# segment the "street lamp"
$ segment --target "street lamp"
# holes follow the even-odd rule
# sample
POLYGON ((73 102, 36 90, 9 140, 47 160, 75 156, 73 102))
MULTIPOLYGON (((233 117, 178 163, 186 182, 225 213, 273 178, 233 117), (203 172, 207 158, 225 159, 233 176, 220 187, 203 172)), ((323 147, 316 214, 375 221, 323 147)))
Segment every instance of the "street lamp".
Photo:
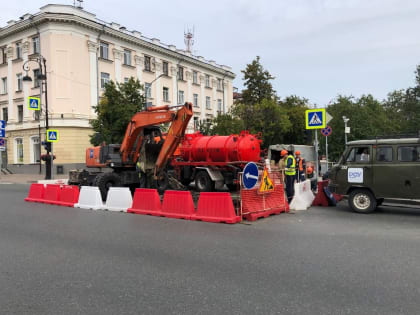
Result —
MULTIPOLYGON (((151 92, 151 87, 153 83, 159 79, 161 77, 165 75, 163 72, 162 74, 161 74, 149 83, 147 84, 149 84, 148 89, 149 87, 151 92)), ((147 91, 145 91, 145 106, 147 110, 147 91)))
POLYGON ((345 116, 342 116, 345 126, 344 135, 345 133, 345 143, 347 146, 347 134, 351 132, 350 131, 349 129, 351 129, 347 127, 347 123, 350 119, 345 116))
MULTIPOLYGON (((40 96, 42 100, 42 94, 45 93, 45 126, 47 131, 49 129, 48 112, 48 106, 47 83, 47 78, 46 59, 41 55, 39 54, 35 57, 31 57, 26 61, 25 61, 23 65, 23 69, 26 73, 22 80, 25 82, 32 82, 32 78, 27 74, 30 70, 29 62, 33 62, 37 63, 40 73, 37 78, 37 79, 41 81, 40 92, 40 96), (45 92, 43 92, 43 88, 45 88, 45 92)), ((48 143, 46 146, 47 155, 46 162, 46 172, 45 179, 51 179, 52 167, 52 161, 53 157, 49 154, 52 150, 52 143, 48 143)))

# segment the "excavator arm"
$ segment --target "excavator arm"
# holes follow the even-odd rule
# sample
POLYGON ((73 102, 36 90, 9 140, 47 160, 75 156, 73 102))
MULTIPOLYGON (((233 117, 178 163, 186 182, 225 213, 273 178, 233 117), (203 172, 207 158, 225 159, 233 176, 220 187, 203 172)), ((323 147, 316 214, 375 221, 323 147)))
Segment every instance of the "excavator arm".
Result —
POLYGON ((157 175, 166 165, 166 164, 175 151, 185 133, 186 128, 192 115, 193 115, 191 103, 185 103, 184 105, 171 107, 167 106, 153 107, 147 109, 147 111, 136 113, 128 124, 124 138, 120 148, 121 160, 124 165, 134 165, 137 161, 140 149, 144 136, 142 132, 146 127, 171 122, 167 137, 164 142, 155 164, 154 175, 157 175), (176 107, 182 107, 176 111, 170 109, 176 107))

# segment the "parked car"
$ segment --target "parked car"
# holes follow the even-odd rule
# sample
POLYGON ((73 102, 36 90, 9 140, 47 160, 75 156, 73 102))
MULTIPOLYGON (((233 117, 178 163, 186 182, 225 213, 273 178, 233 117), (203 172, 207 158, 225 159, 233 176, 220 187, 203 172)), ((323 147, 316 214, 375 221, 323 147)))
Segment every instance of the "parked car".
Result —
POLYGON ((345 151, 338 164, 333 167, 329 174, 330 183, 329 187, 330 191, 344 195, 348 195, 349 205, 354 211, 361 213, 370 213, 385 200, 391 203, 403 203, 409 201, 420 201, 420 137, 415 138, 383 139, 353 141, 348 143, 345 151))

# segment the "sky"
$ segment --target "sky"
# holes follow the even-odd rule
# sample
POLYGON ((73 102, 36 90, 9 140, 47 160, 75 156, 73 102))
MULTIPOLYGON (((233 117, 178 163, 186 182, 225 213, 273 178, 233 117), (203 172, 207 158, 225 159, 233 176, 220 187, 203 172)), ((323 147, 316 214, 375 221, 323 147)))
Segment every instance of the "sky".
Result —
MULTIPOLYGON (((414 70, 420 62, 420 1, 414 0, 234 0, 191 1, 187 0, 130 1, 124 0, 84 0, 83 8, 104 21, 118 23, 130 30, 137 30, 147 37, 155 37, 167 44, 172 44, 184 49, 184 29, 195 27, 194 54, 232 67, 235 74, 234 86, 243 89, 243 76, 241 72, 257 55, 261 57, 261 63, 275 78, 272 83, 281 99, 291 94, 307 98, 311 103, 323 107, 339 95, 352 95, 356 97, 369 93, 382 101, 390 91, 414 86, 414 70)), ((48 3, 73 4, 73 0, 27 0, 7 1, 3 0, 1 5, 0 26, 4 27, 9 20, 18 18, 26 13, 37 13, 40 7, 48 3)))

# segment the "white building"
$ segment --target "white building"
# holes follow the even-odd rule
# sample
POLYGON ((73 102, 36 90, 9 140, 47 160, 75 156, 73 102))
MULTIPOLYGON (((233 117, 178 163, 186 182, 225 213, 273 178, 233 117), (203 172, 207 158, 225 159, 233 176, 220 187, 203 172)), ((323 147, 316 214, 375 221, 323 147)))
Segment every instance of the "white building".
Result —
MULTIPOLYGON (((39 169, 38 163, 40 151, 39 142, 44 140, 45 128, 45 118, 43 114, 39 117, 27 108, 27 97, 40 95, 39 81, 34 79, 32 83, 22 83, 22 77, 26 74, 22 67, 26 61, 40 54, 47 60, 47 72, 49 119, 50 128, 60 130, 60 142, 54 145, 54 153, 57 157, 55 165, 63 165, 67 168, 81 165, 85 158, 85 149, 90 146, 89 136, 92 132, 88 121, 95 117, 94 109, 97 104, 105 83, 110 80, 123 82, 131 77, 138 78, 145 88, 149 105, 173 105, 188 101, 194 104, 194 116, 187 132, 192 132, 199 120, 211 119, 219 113, 228 111, 233 102, 233 94, 232 81, 235 76, 230 67, 219 65, 215 62, 163 43, 158 38, 147 38, 138 31, 129 31, 124 27, 116 23, 108 23, 98 19, 95 15, 73 6, 63 5, 46 5, 36 14, 25 14, 16 21, 9 21, 6 27, 0 28, 0 118, 6 120, 7 155, 9 167, 15 171, 27 171, 39 169)), ((29 62, 31 69, 28 74, 33 78, 38 74, 37 63, 29 62)))

